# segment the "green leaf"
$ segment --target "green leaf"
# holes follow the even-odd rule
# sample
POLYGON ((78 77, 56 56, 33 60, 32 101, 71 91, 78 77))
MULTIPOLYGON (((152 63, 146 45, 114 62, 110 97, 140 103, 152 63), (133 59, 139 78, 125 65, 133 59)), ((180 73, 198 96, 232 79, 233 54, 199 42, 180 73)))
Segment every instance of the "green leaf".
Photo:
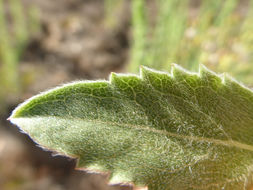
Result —
POLYGON ((142 66, 140 76, 112 73, 109 81, 86 81, 76 82, 53 89, 34 97, 17 107, 10 118, 11 122, 17 125, 41 146, 78 159, 78 168, 83 168, 95 171, 110 172, 110 183, 131 182, 138 186, 148 186, 149 190, 178 190, 213 189, 240 190, 249 188, 253 180, 253 91, 243 86, 226 75, 217 75, 201 65, 199 73, 190 73, 174 64, 171 74, 155 71, 142 66))

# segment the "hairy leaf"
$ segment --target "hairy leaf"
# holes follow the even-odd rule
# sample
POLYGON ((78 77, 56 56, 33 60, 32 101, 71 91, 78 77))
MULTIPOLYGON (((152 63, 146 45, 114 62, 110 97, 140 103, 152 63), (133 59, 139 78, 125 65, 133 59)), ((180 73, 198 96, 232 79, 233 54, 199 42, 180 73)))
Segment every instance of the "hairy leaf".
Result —
POLYGON ((10 120, 28 134, 41 146, 78 159, 78 167, 95 171, 110 172, 110 183, 127 182, 132 182, 138 186, 148 186, 149 190, 174 190, 217 189, 236 190, 247 189, 252 184, 253 156, 253 91, 243 86, 225 75, 219 76, 200 65, 199 73, 189 73, 178 66, 174 65, 170 74, 156 71, 143 67, 140 72, 140 76, 112 73, 109 81, 90 81, 76 82, 59 87, 36 96, 21 104, 13 113, 10 120))

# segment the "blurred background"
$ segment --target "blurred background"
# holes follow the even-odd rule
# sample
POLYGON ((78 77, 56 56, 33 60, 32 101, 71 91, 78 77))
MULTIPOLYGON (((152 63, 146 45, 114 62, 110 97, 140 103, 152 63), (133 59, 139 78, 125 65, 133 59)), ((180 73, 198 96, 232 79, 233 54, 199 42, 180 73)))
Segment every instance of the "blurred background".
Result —
POLYGON ((159 70, 170 71, 170 63, 176 63, 192 71, 198 71, 199 62, 219 73, 228 73, 251 88, 253 87, 253 0, 113 0, 0 0, 0 190, 116 190, 131 189, 131 187, 123 186, 106 186, 106 176, 103 176, 74 170, 75 160, 56 155, 52 156, 52 153, 43 151, 39 148, 25 135, 19 132, 17 128, 6 121, 12 110, 20 103, 26 99, 42 91, 73 80, 94 79, 108 79, 110 71, 138 73, 139 65, 145 65, 159 70))

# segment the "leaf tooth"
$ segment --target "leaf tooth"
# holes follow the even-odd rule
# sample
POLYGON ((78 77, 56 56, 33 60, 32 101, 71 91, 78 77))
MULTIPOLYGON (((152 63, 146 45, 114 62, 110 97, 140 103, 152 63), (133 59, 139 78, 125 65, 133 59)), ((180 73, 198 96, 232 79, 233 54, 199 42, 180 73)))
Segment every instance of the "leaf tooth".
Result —
POLYGON ((149 78, 149 76, 153 74, 155 72, 153 70, 145 66, 141 66, 140 69, 140 75, 141 79, 145 80, 149 78))
POLYGON ((222 80, 223 78, 222 83, 223 81, 224 85, 231 86, 236 85, 240 86, 241 89, 242 84, 241 84, 229 75, 227 73, 223 73, 222 76, 222 80))
POLYGON ((117 78, 117 73, 113 72, 112 71, 109 77, 109 80, 110 84, 113 84, 117 78))
POLYGON ((224 82, 223 84, 223 79, 222 75, 219 75, 213 72, 206 67, 204 65, 200 64, 199 69, 199 76, 202 82, 203 83, 208 86, 212 86, 210 87, 215 88, 223 86, 224 82))
POLYGON ((253 93, 252 89, 251 89, 247 87, 243 84, 239 82, 235 79, 226 73, 224 73, 223 76, 223 84, 230 88, 233 92, 242 93, 246 93, 247 95, 248 96, 253 98, 252 91, 253 93))
POLYGON ((113 85, 117 86, 118 87, 125 87, 129 86, 130 87, 134 87, 134 86, 139 84, 142 80, 141 79, 138 75, 130 74, 121 74, 111 73, 110 79, 110 83, 113 85))
POLYGON ((148 190, 148 187, 137 187, 135 188, 133 189, 135 190, 148 190))
POLYGON ((136 182, 138 181, 133 180, 133 177, 131 175, 124 171, 114 171, 111 175, 109 180, 109 184, 112 185, 119 185, 123 186, 126 185, 131 187, 135 190, 148 190, 148 187, 146 186, 142 183, 136 182))
POLYGON ((112 83, 116 81, 114 80, 122 80, 126 79, 124 80, 133 79, 140 79, 140 76, 139 76, 135 74, 128 74, 116 73, 112 72, 109 78, 109 81, 112 83))
POLYGON ((141 79, 145 80, 157 78, 161 79, 166 78, 170 78, 172 77, 170 73, 159 71, 149 68, 145 66, 141 66, 140 69, 140 75, 141 79))
POLYGON ((221 81, 222 81, 222 77, 217 74, 214 72, 210 70, 205 66, 202 64, 200 64, 199 67, 199 74, 200 78, 204 78, 207 79, 212 78, 216 78, 217 80, 217 78, 221 81))
POLYGON ((94 173, 101 174, 109 176, 110 174, 110 173, 106 168, 105 166, 104 168, 104 165, 98 163, 94 163, 85 167, 83 167, 83 164, 79 162, 81 160, 79 159, 77 163, 76 169, 81 170, 87 171, 89 173, 94 173))
POLYGON ((154 70, 147 67, 142 66, 140 72, 141 78, 148 84, 152 84, 150 85, 159 91, 163 91, 166 93, 168 92, 168 88, 170 89, 172 84, 174 83, 174 82, 171 75, 168 73, 154 70))
POLYGON ((109 184, 121 184, 119 183, 123 184, 121 183, 126 184, 131 184, 132 180, 133 181, 132 177, 129 176, 131 175, 126 175, 128 174, 124 171, 114 171, 111 175, 110 177, 109 184))
POLYGON ((136 75, 124 74, 117 74, 113 73, 110 78, 110 82, 113 88, 114 88, 119 92, 126 95, 129 98, 133 100, 136 100, 136 93, 144 91, 143 90, 143 81, 140 77, 136 75))
POLYGON ((172 64, 171 67, 171 74, 172 78, 176 79, 177 80, 185 80, 185 79, 190 77, 193 76, 197 75, 196 73, 190 72, 186 70, 180 66, 176 64, 172 64))

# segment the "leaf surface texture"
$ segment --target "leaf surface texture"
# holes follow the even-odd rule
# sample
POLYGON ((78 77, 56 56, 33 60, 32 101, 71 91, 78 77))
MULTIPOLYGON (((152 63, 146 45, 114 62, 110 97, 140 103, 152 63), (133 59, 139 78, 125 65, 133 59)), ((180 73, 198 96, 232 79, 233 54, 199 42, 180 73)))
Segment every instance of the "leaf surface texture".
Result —
POLYGON ((17 107, 9 119, 32 137, 31 138, 43 147, 69 156, 78 158, 78 168, 83 168, 95 171, 110 172, 110 183, 132 182, 138 186, 148 186, 149 190, 175 190, 216 189, 237 190, 248 189, 252 183, 253 157, 253 92, 232 79, 226 75, 220 76, 208 70, 204 66, 200 66, 199 73, 190 73, 175 64, 170 74, 142 67, 140 71, 140 76, 112 73, 109 81, 90 81, 76 82, 59 87, 36 96, 17 107))

